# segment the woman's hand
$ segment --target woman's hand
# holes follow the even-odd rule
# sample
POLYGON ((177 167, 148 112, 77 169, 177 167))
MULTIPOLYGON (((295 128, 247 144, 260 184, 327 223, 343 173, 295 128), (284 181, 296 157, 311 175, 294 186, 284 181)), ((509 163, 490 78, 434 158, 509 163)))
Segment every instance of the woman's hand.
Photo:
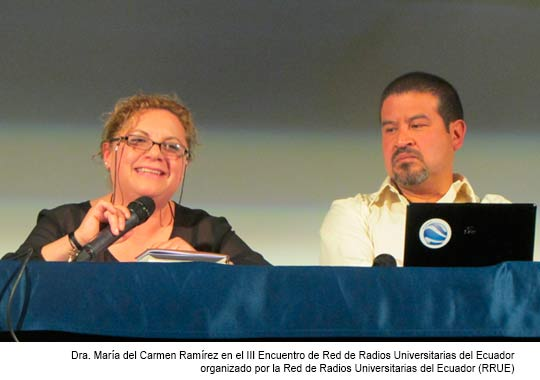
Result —
POLYGON ((195 248, 183 239, 179 237, 176 237, 164 242, 153 244, 151 248, 154 249, 168 249, 172 250, 191 251, 196 252, 195 248))
POLYGON ((120 205, 114 205, 110 202, 103 200, 99 200, 87 213, 80 225, 74 232, 76 240, 83 246, 89 243, 96 237, 100 230, 100 223, 107 223, 113 235, 119 235, 125 228, 125 222, 130 216, 130 212, 127 207, 120 205))
MULTIPOLYGON (((104 200, 99 200, 96 204, 92 206, 85 216, 79 227, 74 232, 75 238, 80 245, 84 246, 92 241, 99 233, 101 223, 108 223, 111 231, 115 236, 125 229, 125 221, 130 215, 130 211, 124 206, 116 205, 104 200)), ((68 260, 73 252, 73 247, 69 240, 67 234, 57 240, 46 245, 41 249, 41 253, 44 259, 48 261, 64 261, 68 260)), ((132 230, 122 237, 122 239, 127 238, 132 230)))

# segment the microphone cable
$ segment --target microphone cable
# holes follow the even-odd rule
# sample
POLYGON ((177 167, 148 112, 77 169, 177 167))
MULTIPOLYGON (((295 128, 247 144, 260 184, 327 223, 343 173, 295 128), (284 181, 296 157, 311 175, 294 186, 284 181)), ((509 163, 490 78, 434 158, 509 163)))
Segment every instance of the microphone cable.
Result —
POLYGON ((181 187, 178 204, 181 205, 182 197, 183 197, 184 187, 186 177, 187 173, 187 165, 188 164, 184 165, 184 172, 183 174, 181 187))
POLYGON ((16 290, 21 280, 25 270, 31 257, 33 252, 33 248, 29 247, 26 253, 22 264, 18 272, 9 295, 8 300, 6 311, 6 323, 9 332, 15 342, 20 342, 15 333, 12 322, 11 317, 11 309, 16 290))

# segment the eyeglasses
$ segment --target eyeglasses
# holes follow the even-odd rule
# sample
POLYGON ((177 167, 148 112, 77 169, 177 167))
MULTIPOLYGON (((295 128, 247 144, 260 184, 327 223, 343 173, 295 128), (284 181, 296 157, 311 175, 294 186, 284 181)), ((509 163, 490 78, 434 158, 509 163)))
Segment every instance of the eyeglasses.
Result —
POLYGON ((158 145, 162 153, 166 156, 170 158, 181 158, 185 156, 189 157, 190 153, 188 149, 181 145, 180 143, 171 141, 166 141, 159 143, 152 140, 147 137, 139 135, 128 135, 110 139, 111 142, 120 141, 125 141, 127 145, 135 149, 145 151, 149 151, 154 145, 158 145))

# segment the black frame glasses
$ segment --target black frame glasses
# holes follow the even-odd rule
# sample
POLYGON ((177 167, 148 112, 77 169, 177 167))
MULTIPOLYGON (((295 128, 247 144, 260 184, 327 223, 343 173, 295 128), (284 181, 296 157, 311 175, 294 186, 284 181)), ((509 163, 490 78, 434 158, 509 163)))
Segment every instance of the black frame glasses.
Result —
POLYGON ((177 158, 181 158, 185 157, 189 158, 191 152, 181 144, 177 142, 166 141, 162 142, 156 142, 145 136, 130 134, 132 135, 121 136, 110 139, 110 142, 125 141, 127 145, 135 149, 143 151, 149 151, 154 145, 158 145, 162 154, 168 157, 177 158))

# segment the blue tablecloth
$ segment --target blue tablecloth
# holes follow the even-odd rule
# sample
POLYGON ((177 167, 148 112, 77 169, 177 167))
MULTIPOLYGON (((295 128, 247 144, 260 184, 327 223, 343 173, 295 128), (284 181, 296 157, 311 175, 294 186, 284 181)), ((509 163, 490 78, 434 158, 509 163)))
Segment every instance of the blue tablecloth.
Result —
MULTIPOLYGON (((480 268, 363 268, 339 267, 247 267, 199 263, 175 264, 149 263, 57 263, 31 262, 16 292, 11 314, 18 331, 51 331, 130 338, 161 339, 366 338, 495 337, 531 338, 540 336, 540 263, 515 262, 480 268)), ((20 262, 2 261, 0 265, 0 331, 8 330, 5 317, 8 295, 20 262)))

